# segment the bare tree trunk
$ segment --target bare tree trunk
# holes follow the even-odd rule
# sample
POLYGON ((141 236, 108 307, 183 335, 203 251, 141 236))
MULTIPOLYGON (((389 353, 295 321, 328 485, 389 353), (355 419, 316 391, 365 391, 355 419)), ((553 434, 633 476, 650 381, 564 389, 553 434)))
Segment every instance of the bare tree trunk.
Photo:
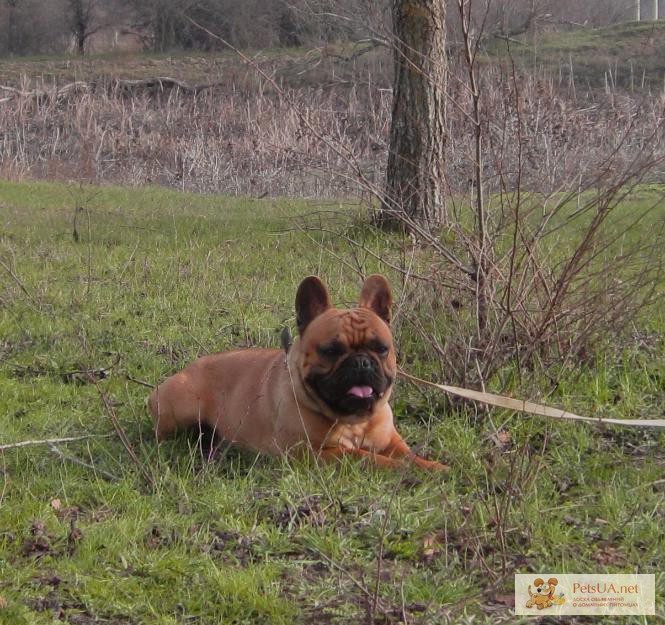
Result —
POLYGON ((85 42, 86 40, 85 31, 83 28, 79 28, 75 34, 77 53, 82 57, 85 53, 85 42))
POLYGON ((445 94, 447 67, 445 44, 445 0, 393 0, 394 61, 395 69, 390 147, 387 170, 387 189, 380 221, 386 225, 395 225, 409 219, 428 229, 441 225, 446 219, 444 197, 444 166, 446 135, 445 126, 445 94))
POLYGON ((639 22, 640 20, 641 22, 641 0, 635 0, 635 20, 639 22))
POLYGON ((659 18, 659 0, 653 0, 653 6, 652 19, 654 20, 658 20, 659 18))
POLYGON ((8 28, 7 39, 8 44, 7 44, 9 53, 12 55, 18 51, 18 28, 16 14, 16 7, 17 3, 16 0, 7 0, 8 10, 8 20, 7 24, 8 28))
POLYGON ((68 15, 70 29, 73 36, 78 54, 82 56, 85 54, 85 48, 87 40, 101 28, 96 18, 96 0, 68 0, 69 17, 68 15))

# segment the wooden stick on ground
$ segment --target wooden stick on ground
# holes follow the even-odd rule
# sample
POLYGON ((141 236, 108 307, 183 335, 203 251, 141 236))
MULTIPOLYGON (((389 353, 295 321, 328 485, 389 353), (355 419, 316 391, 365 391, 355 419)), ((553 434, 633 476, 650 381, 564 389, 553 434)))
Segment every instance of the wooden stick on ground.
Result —
POLYGON ((110 435, 84 435, 82 436, 46 439, 28 440, 5 444, 0 445, 0 451, 30 446, 45 445, 54 445, 72 442, 94 438, 106 438, 110 435))

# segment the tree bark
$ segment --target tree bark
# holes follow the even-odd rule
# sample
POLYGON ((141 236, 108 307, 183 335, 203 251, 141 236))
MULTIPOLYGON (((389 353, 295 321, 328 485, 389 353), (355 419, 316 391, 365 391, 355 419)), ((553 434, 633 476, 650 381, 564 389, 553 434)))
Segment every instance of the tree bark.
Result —
POLYGON ((76 36, 76 42, 77 52, 80 56, 84 56, 85 52, 85 44, 86 38, 85 29, 79 28, 76 33, 75 38, 76 36))
POLYGON ((446 221, 444 194, 444 166, 446 137, 445 120, 445 94, 447 70, 447 60, 445 46, 445 0, 393 0, 394 64, 395 68, 392 119, 387 174, 386 195, 380 217, 381 224, 392 226, 412 220, 422 227, 432 229, 446 221))

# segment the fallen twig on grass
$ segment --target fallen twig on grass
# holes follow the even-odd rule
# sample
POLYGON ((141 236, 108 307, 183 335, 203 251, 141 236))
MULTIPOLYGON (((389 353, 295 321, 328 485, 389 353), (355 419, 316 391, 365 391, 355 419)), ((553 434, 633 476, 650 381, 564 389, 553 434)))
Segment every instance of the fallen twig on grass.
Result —
POLYGON ((0 265, 8 274, 24 294, 25 294, 29 301, 29 305, 35 310, 39 312, 41 308, 39 304, 15 272, 12 267, 1 258, 0 259, 0 265))
MULTIPOLYGON (((153 490, 155 486, 155 481, 153 476, 139 458, 133 448, 117 416, 111 400, 108 395, 101 387, 97 378, 90 373, 84 374, 92 385, 93 384, 99 395, 107 415, 111 421, 115 431, 123 446, 143 477, 153 490)), ((89 354, 89 345, 84 331, 78 333, 84 349, 89 354)), ((119 362, 120 356, 118 355, 116 362, 119 362)))
POLYGON ((90 381, 96 388, 99 394, 108 416, 112 423, 118 437, 132 460, 150 486, 154 488, 155 484, 154 478, 137 456, 119 420, 109 397, 100 387, 97 380, 90 376, 90 381))
POLYGON ((47 439, 28 440, 5 444, 0 445, 0 451, 30 446, 47 445, 54 445, 72 442, 94 438, 106 438, 111 435, 83 435, 81 436, 47 439))
POLYGON ((366 597, 368 601, 373 601, 375 609, 377 608, 384 616, 390 616, 390 611, 382 604, 384 603, 362 583, 345 568, 337 563, 320 550, 313 548, 314 551, 330 565, 345 575, 366 597))
POLYGON ((24 365, 16 363, 12 364, 14 368, 14 374, 24 376, 44 376, 53 375, 59 377, 65 382, 80 381, 88 381, 92 377, 99 379, 104 379, 108 376, 108 372, 118 365, 120 361, 119 353, 113 363, 106 367, 90 368, 81 367, 74 369, 62 371, 58 370, 51 370, 44 368, 37 368, 30 365, 24 365))
POLYGON ((92 470, 108 481, 113 482, 117 482, 121 479, 114 475, 96 467, 94 465, 87 463, 80 459, 74 456, 66 454, 56 446, 54 442, 49 442, 48 444, 51 451, 64 461, 67 461, 92 470))
POLYGON ((152 384, 143 380, 136 378, 133 377, 128 374, 125 375, 127 376, 125 376, 127 380, 148 388, 155 388, 155 384, 152 384))

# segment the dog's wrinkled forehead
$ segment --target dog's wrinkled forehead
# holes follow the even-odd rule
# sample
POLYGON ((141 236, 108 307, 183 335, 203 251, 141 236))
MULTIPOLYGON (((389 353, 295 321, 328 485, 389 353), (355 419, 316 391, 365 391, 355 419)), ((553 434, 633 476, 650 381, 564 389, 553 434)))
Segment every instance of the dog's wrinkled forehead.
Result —
POLYGON ((335 339, 340 339, 351 348, 365 346, 369 340, 379 339, 388 345, 392 344, 390 329, 372 310, 361 308, 346 310, 332 309, 324 313, 312 322, 310 336, 319 342, 335 339))
MULTIPOLYGON (((344 312, 340 318, 340 329, 351 347, 361 346, 365 344, 369 339, 374 338, 380 333, 381 327, 376 321, 376 315, 370 311, 365 309, 357 309, 344 312)), ((389 333, 385 332, 386 336, 389 333)))

